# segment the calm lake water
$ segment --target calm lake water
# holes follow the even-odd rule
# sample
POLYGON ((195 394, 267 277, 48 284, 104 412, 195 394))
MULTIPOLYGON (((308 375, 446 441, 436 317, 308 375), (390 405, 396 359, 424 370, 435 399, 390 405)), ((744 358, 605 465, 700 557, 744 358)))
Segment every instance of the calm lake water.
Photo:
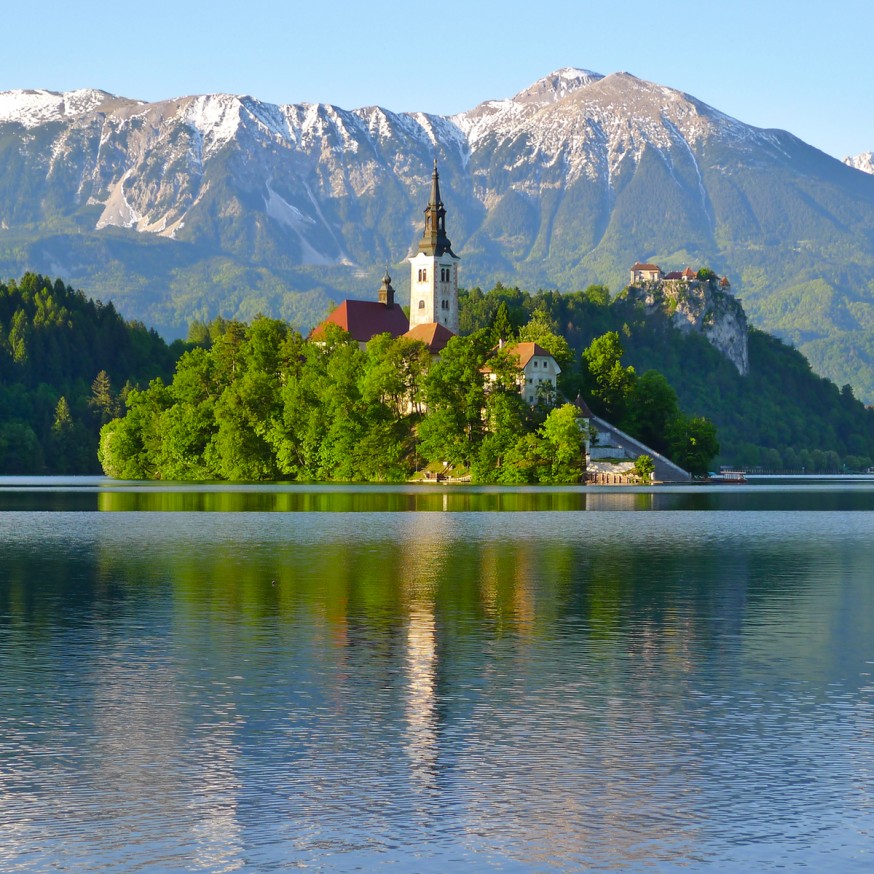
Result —
POLYGON ((23 871, 453 871, 874 871, 874 481, 793 481, 722 487, 503 489, 456 487, 177 486, 92 480, 0 479, 0 871, 23 871))

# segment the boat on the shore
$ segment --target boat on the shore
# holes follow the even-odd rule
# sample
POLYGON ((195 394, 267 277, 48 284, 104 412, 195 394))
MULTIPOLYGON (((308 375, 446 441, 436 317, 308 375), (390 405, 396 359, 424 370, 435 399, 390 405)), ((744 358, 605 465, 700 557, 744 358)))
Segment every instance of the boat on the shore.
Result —
POLYGON ((747 481, 745 471, 736 469, 721 468, 718 474, 713 474, 707 478, 707 482, 718 484, 745 484, 747 481))

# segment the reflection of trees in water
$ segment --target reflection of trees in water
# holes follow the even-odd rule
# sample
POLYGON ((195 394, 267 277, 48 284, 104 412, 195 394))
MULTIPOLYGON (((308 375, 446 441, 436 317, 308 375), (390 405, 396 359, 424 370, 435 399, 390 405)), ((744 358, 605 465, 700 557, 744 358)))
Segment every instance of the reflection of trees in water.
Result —
MULTIPOLYGON (((243 791, 270 793, 271 814, 291 823, 314 822, 306 840, 343 842, 352 816, 356 828, 390 838, 413 813, 422 832, 450 817, 470 847, 494 849, 533 868, 553 860, 633 864, 694 856, 719 808, 716 756, 728 752, 748 762, 736 689, 739 675, 759 690, 746 698, 762 710, 762 736, 783 724, 768 700, 785 700, 788 677, 821 691, 853 671, 874 633, 868 581, 871 552, 856 540, 823 544, 802 533, 776 541, 690 537, 695 514, 664 514, 659 525, 606 539, 587 513, 574 516, 578 538, 550 535, 550 514, 519 516, 527 522, 488 528, 477 515, 437 513, 288 516, 268 524, 260 513, 229 516, 212 537, 179 530, 146 551, 136 539, 94 537, 60 557, 49 550, 9 549, 4 556, 0 602, 6 634, 7 688, 28 686, 27 666, 59 672, 57 642, 71 627, 82 635, 70 657, 92 653, 86 683, 99 718, 94 723, 106 795, 136 792, 142 815, 161 791, 194 792, 190 806, 177 808, 181 831, 199 821, 191 835, 211 864, 231 863, 248 827, 236 806, 243 791), (150 789, 129 750, 146 751, 165 769, 150 789), (155 706, 155 701, 179 701, 180 687, 189 690, 194 709, 155 706), (194 768, 182 767, 190 750, 199 752, 194 768)), ((868 730, 862 713, 856 719, 859 738, 868 730)))

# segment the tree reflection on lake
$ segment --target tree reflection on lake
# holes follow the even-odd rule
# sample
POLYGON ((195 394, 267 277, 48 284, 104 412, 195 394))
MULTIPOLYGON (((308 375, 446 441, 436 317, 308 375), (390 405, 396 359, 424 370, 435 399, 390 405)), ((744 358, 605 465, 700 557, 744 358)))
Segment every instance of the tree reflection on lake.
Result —
POLYGON ((0 865, 4 870, 267 869, 288 867, 537 870, 586 868, 768 870, 788 865, 862 870, 871 860, 867 836, 872 788, 873 517, 870 491, 730 492, 457 491, 230 489, 108 489, 100 482, 80 492, 45 494, 0 491, 0 659, 0 717, 5 755, 0 777, 0 865), (85 498, 92 508, 50 506, 85 498))

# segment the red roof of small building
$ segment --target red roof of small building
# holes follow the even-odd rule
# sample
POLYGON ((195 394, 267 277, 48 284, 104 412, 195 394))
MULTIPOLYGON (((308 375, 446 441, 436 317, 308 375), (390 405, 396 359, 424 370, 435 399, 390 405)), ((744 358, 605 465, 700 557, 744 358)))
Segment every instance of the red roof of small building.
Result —
POLYGON ((730 287, 730 283, 727 277, 723 276, 720 282, 720 287, 730 287))
POLYGON ((697 277, 697 273, 687 266, 682 272, 682 276, 689 279, 693 279, 697 277))
POLYGON ((683 278, 683 274, 678 271, 673 271, 664 275, 664 280, 678 280, 683 278))
POLYGON ((390 333, 394 338, 405 334, 409 328, 409 322, 402 308, 396 305, 389 307, 379 302, 348 299, 337 306, 331 314, 311 332, 310 339, 318 339, 328 323, 336 324, 351 335, 357 342, 366 342, 379 333, 390 333))
MULTIPOLYGON (((533 342, 523 342, 505 346, 504 348, 510 356, 517 357, 520 369, 524 369, 531 360, 536 356, 543 357, 548 357, 554 361, 556 373, 560 373, 561 370, 558 364, 547 350, 533 342)), ((492 367, 487 363, 482 367, 482 372, 487 373, 492 372, 492 367)), ((497 351, 498 346, 493 352, 497 351)))
POLYGON ((631 269, 635 271, 641 270, 650 271, 655 271, 662 272, 658 265, 647 263, 643 264, 638 262, 633 265, 631 269))
POLYGON ((404 334, 405 337, 423 342, 428 347, 430 354, 439 354, 446 346, 449 340, 456 335, 447 328, 439 323, 434 322, 416 325, 404 334))
POLYGON ((520 366, 523 368, 536 356, 547 357, 552 357, 550 353, 542 347, 533 342, 521 342, 514 345, 507 347, 507 352, 511 355, 518 357, 520 366))

